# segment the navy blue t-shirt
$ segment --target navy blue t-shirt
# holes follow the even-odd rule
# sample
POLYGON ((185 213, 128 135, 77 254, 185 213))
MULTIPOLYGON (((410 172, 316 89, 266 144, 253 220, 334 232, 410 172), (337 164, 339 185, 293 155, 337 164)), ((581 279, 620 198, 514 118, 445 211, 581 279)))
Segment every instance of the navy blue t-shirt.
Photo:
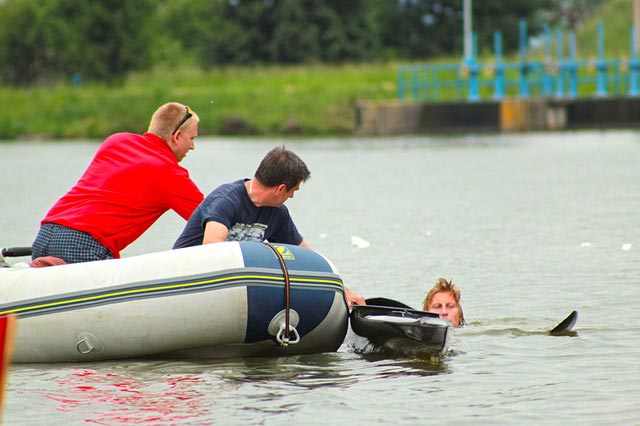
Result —
POLYGON ((270 242, 299 245, 303 240, 288 212, 287 206, 273 207, 257 207, 251 202, 244 185, 245 180, 240 180, 224 184, 213 190, 195 210, 188 221, 183 231, 174 244, 173 249, 201 245, 202 243, 207 222, 216 221, 226 226, 230 230, 226 241, 254 241, 261 242, 265 240, 270 242))

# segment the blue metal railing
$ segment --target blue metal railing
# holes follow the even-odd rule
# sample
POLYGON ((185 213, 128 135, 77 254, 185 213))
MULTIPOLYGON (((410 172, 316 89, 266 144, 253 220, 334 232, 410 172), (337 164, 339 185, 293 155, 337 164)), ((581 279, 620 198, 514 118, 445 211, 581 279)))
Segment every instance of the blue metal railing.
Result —
POLYGON ((562 98, 622 96, 640 97, 640 59, 635 52, 633 28, 631 36, 631 59, 605 59, 604 48, 604 31, 602 22, 598 28, 598 58, 594 60, 580 60, 576 59, 575 34, 571 32, 568 38, 569 54, 566 58, 563 51, 564 39, 561 29, 556 32, 556 58, 551 57, 551 34, 549 30, 545 31, 545 60, 527 60, 526 22, 520 21, 520 58, 514 61, 502 61, 502 39, 500 31, 494 34, 494 61, 477 61, 476 39, 474 35, 471 55, 459 63, 402 66, 398 72, 398 96, 400 100, 408 99, 431 102, 464 100, 472 102, 484 99, 500 100, 509 97, 527 98, 531 96, 540 96, 562 98))

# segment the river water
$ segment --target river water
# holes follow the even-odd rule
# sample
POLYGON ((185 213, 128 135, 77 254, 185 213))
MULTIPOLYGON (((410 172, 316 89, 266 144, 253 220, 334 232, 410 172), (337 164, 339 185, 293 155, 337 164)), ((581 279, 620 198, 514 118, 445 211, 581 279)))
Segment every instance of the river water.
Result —
MULTIPOLYGON (((335 263, 348 287, 368 297, 390 297, 418 307, 426 292, 439 276, 453 279, 462 290, 467 328, 455 330, 450 351, 440 364, 416 359, 365 356, 343 347, 337 352, 310 356, 200 362, 121 361, 90 364, 11 365, 5 396, 3 419, 6 425, 64 424, 69 425, 350 424, 393 425, 640 425, 640 324, 637 308, 640 297, 640 131, 593 132, 284 141, 307 161, 313 176, 288 204, 305 239, 335 263), (575 337, 553 337, 544 333, 574 309, 580 311, 575 337), (352 235, 370 242, 368 249, 351 245, 352 235)), ((0 194, 0 246, 30 245, 45 212, 78 178, 98 146, 96 142, 0 143, 0 175, 4 187, 0 194)), ((220 183, 251 176, 265 152, 283 140, 201 139, 184 163, 205 194, 220 183)), ((170 248, 185 223, 171 211, 122 254, 128 256, 170 248)))

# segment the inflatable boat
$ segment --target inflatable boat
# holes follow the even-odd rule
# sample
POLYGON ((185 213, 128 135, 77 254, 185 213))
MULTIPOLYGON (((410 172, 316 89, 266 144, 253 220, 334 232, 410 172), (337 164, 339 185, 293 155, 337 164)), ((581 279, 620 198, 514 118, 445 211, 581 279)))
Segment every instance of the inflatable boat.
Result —
POLYGON ((13 363, 90 361, 158 357, 176 359, 293 355, 336 351, 342 343, 348 327, 348 313, 342 280, 331 262, 319 253, 299 246, 275 245, 251 242, 226 242, 111 260, 37 268, 15 265, 0 267, 0 315, 12 315, 16 318, 13 363))
POLYGON ((440 319, 438 313, 415 310, 408 306, 391 299, 381 298, 366 299, 367 305, 354 306, 350 315, 351 328, 357 337, 350 336, 347 344, 360 353, 382 353, 399 356, 408 356, 422 358, 442 357, 449 348, 452 326, 451 322, 440 319))

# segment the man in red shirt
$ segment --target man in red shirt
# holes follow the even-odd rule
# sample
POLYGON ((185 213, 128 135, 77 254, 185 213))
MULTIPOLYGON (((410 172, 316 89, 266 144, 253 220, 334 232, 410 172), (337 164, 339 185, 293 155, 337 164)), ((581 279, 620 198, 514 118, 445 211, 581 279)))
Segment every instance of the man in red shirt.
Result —
POLYGON ((172 209, 186 220, 203 199, 203 194, 190 178, 187 170, 178 164, 194 146, 194 140, 197 135, 199 117, 189 107, 172 101, 158 108, 151 118, 148 132, 143 134, 117 133, 108 137, 101 145, 88 167, 75 185, 61 198, 53 206, 42 221, 40 230, 32 246, 32 258, 51 256, 60 258, 69 263, 75 263, 120 257, 120 252, 142 234, 167 210, 172 209))

